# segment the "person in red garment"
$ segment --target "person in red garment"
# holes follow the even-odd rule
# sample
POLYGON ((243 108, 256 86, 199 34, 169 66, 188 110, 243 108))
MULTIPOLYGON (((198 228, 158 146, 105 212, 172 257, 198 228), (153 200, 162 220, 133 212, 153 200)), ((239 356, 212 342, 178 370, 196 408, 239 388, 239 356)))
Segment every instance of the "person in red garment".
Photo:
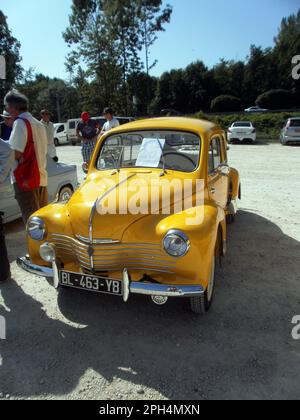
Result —
POLYGON ((48 191, 47 193, 48 177, 46 168, 47 160, 47 136, 44 126, 28 112, 28 99, 23 95, 14 89, 8 93, 4 98, 4 102, 6 109, 15 121, 13 127, 9 142, 12 149, 15 153, 15 165, 13 173, 13 180, 15 193, 15 197, 20 207, 24 223, 26 223, 29 218, 34 212, 48 204, 48 191))

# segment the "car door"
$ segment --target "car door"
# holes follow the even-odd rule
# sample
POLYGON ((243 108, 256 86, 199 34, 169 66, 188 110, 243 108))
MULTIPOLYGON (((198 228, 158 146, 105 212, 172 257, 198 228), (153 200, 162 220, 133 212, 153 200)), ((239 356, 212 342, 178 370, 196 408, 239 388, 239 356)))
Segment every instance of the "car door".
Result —
POLYGON ((20 216, 20 210, 17 202, 15 198, 15 195, 13 186, 12 184, 7 187, 7 191, 5 192, 6 196, 6 197, 1 204, 1 208, 4 213, 4 219, 5 223, 18 219, 20 216))
POLYGON ((216 136, 211 139, 208 160, 209 158, 208 172, 209 170, 208 179, 208 189, 210 198, 219 206, 225 209, 227 205, 228 201, 229 181, 229 168, 227 162, 227 152, 226 145, 224 139, 220 136, 216 136))
POLYGON ((62 143, 66 143, 67 141, 67 137, 66 128, 64 124, 62 124, 58 127, 57 131, 57 135, 58 137, 60 142, 62 143))

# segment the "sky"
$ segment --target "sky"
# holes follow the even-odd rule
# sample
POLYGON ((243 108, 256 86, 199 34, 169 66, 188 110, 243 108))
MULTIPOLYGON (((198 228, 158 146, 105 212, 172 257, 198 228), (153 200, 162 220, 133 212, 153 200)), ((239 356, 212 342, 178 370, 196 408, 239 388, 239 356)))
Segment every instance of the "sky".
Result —
MULTIPOLYGON (((174 9, 171 22, 166 28, 165 32, 159 34, 158 39, 151 50, 151 57, 158 60, 158 64, 152 71, 153 76, 159 76, 165 71, 175 68, 181 68, 199 59, 203 61, 210 68, 222 58, 238 60, 245 60, 249 52, 250 45, 253 44, 264 47, 269 47, 273 45, 273 40, 278 31, 282 18, 298 11, 299 7, 299 0, 253 0, 245 2, 240 0, 168 0, 174 9)), ((13 34, 21 43, 22 66, 26 69, 33 67, 37 73, 42 73, 51 77, 68 78, 64 65, 66 56, 69 50, 62 37, 62 33, 68 25, 68 19, 71 9, 72 0, 0 0, 0 8, 8 18, 8 23, 13 34)))

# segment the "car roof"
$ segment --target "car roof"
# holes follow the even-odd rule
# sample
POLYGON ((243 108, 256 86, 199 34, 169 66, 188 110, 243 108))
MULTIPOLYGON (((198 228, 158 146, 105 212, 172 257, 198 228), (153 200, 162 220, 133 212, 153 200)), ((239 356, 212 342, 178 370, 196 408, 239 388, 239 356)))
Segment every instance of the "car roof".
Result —
POLYGON ((134 121, 113 130, 115 131, 122 132, 130 131, 159 129, 164 130, 174 130, 191 132, 196 132, 201 134, 212 131, 222 131, 220 127, 216 124, 205 120, 196 119, 192 118, 176 117, 163 117, 159 118, 155 118, 134 121))
POLYGON ((287 120, 299 120, 300 119, 300 115, 299 117, 292 117, 287 120))

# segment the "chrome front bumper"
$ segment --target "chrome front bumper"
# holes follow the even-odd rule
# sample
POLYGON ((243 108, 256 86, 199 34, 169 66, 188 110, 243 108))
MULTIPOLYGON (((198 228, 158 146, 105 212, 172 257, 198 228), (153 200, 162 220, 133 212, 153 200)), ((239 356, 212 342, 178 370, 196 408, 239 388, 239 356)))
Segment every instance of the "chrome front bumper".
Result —
MULTIPOLYGON (((172 297, 176 298, 200 296, 205 292, 202 286, 174 285, 166 285, 155 283, 151 283, 135 282, 131 281, 127 269, 124 269, 123 274, 123 300, 127 302, 130 294, 136 294, 152 296, 172 297)), ((53 263, 52 268, 34 265, 25 257, 16 259, 18 266, 27 272, 39 276, 53 279, 53 284, 55 288, 59 288, 59 271, 55 262, 53 263)))

